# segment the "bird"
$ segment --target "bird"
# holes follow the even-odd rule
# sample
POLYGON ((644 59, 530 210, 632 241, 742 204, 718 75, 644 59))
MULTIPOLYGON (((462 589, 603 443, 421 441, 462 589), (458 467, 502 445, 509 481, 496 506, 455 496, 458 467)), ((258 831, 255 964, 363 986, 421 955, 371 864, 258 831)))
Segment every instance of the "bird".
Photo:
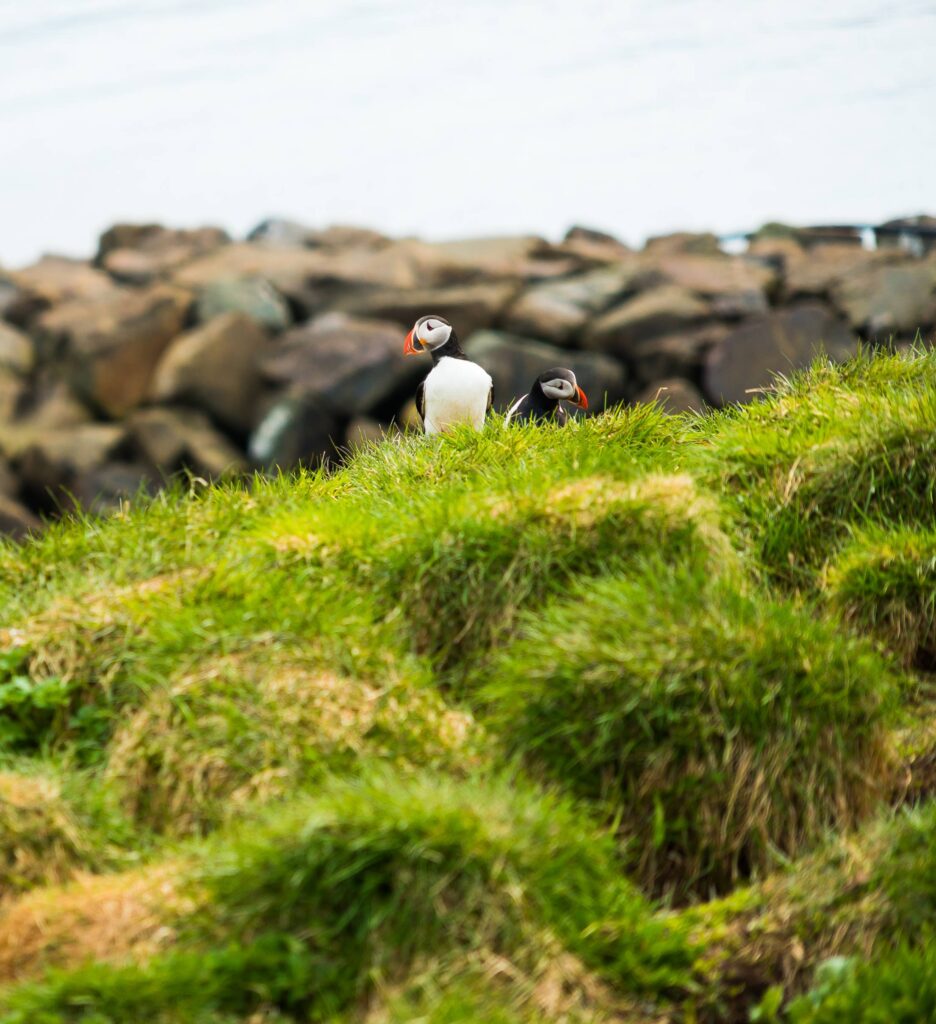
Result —
POLYGON ((494 388, 492 378, 480 365, 469 360, 462 349, 452 324, 440 316, 428 315, 419 318, 405 337, 404 355, 416 355, 427 351, 433 360, 433 368, 419 385, 416 394, 416 406, 426 434, 438 434, 460 423, 467 423, 478 429, 482 427, 493 403, 494 388))
POLYGON ((538 422, 552 421, 564 426, 569 420, 569 415, 560 403, 564 400, 582 409, 588 409, 587 398, 583 390, 579 387, 574 373, 569 369, 557 367, 545 371, 536 378, 528 393, 519 398, 509 409, 505 418, 505 423, 538 422))

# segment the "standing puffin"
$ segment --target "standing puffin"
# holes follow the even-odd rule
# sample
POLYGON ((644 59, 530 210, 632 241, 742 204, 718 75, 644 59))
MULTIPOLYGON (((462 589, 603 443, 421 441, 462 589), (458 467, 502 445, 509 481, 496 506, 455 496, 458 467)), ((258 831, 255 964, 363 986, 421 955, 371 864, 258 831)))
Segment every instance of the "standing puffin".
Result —
POLYGON ((516 401, 507 412, 505 423, 553 421, 564 426, 569 420, 569 415, 559 402, 565 400, 582 409, 588 409, 587 397, 578 385, 574 374, 571 370, 563 368, 553 368, 543 372, 537 377, 528 393, 516 401))
POLYGON ((451 324, 440 316, 422 316, 405 337, 404 354, 413 355, 428 351, 433 361, 433 368, 416 389, 416 407, 424 426, 425 434, 437 434, 459 423, 468 423, 478 429, 482 427, 493 402, 493 381, 484 368, 466 358, 451 324))

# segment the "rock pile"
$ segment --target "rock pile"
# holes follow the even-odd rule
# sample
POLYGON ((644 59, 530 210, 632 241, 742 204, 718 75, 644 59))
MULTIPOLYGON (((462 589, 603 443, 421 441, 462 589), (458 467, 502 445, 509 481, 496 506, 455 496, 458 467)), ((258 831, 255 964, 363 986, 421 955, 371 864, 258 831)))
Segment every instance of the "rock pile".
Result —
POLYGON ((20 271, 0 271, 0 531, 20 535, 72 501, 99 511, 186 468, 200 477, 337 458, 347 444, 413 418, 411 395, 427 364, 402 357, 404 332, 420 314, 435 312, 455 322, 468 353, 492 373, 502 408, 548 365, 572 366, 594 409, 622 401, 659 399, 673 411, 744 401, 780 372, 806 364, 820 347, 836 360, 850 356, 861 339, 901 344, 936 326, 936 251, 897 245, 906 225, 883 235, 894 243, 868 252, 851 229, 762 229, 743 256, 723 253, 715 236, 682 234, 653 239, 639 252, 600 232, 574 227, 558 245, 531 235, 430 244, 342 226, 316 231, 288 221, 266 221, 240 242, 216 228, 169 230, 157 225, 118 225, 105 232, 93 262, 49 256, 20 271))

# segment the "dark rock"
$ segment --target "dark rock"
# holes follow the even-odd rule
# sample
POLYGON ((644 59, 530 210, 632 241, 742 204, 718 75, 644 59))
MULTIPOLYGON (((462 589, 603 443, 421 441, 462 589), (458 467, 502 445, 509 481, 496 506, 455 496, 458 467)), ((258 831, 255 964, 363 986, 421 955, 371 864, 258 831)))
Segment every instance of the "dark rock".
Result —
POLYGON ((864 330, 873 335, 885 335, 891 332, 911 332, 936 324, 936 260, 898 265, 867 265, 853 269, 842 276, 832 288, 832 298, 838 308, 842 310, 856 329, 864 330))
POLYGON ((135 411, 127 421, 128 432, 137 450, 157 472, 168 475, 186 468, 203 477, 211 479, 242 470, 246 466, 242 453, 213 426, 206 415, 196 410, 180 408, 152 407, 135 411))
POLYGON ((497 282, 485 282, 476 284, 430 289, 364 291, 347 296, 336 304, 340 310, 362 317, 393 321, 409 329, 420 316, 430 313, 446 317, 454 326, 460 338, 468 338, 474 331, 492 326, 517 293, 516 284, 497 282))
POLYGON ((668 413, 702 412, 706 407, 705 400, 696 386, 688 380, 679 377, 657 380, 647 385, 634 399, 634 403, 647 404, 655 401, 668 413))
POLYGON ((592 317, 603 312, 616 301, 659 282, 661 276, 634 261, 601 267, 572 277, 536 285, 524 291, 504 315, 504 327, 515 333, 561 343, 566 342, 583 328, 592 317))
POLYGON ((362 445, 382 441, 389 433, 396 433, 396 428, 387 428, 379 422, 368 417, 360 416, 354 418, 348 425, 346 434, 348 446, 357 447, 362 445))
POLYGON ((770 385, 775 373, 786 373, 807 366, 820 351, 837 361, 850 358, 857 350, 857 340, 848 327, 839 320, 821 303, 807 302, 757 318, 729 332, 722 341, 708 351, 704 376, 706 394, 716 403, 723 404, 748 401, 756 391, 770 385))
POLYGON ((711 314, 710 305, 688 290, 675 285, 666 285, 640 294, 606 313, 587 328, 583 336, 584 348, 627 357, 636 343, 666 334, 681 332, 705 320, 711 314))
POLYGON ((92 469, 78 479, 73 491, 73 496, 82 508, 99 515, 108 513, 120 508, 126 508, 137 496, 155 493, 157 482, 144 464, 136 462, 112 462, 92 469))
POLYGON ((261 278, 223 278, 210 283, 200 292, 196 304, 196 314, 199 322, 203 323, 223 314, 235 312, 245 314, 263 326, 274 332, 285 330, 292 322, 292 316, 288 305, 269 283, 261 278))
POLYGON ((666 378, 679 378, 698 379, 706 352, 726 335, 728 328, 720 324, 711 324, 695 329, 648 338, 633 343, 629 350, 629 363, 638 382, 644 384, 666 378))
POLYGON ((808 249, 832 244, 839 246, 845 245, 855 248, 860 248, 862 244, 861 234, 858 228, 848 225, 825 225, 794 229, 794 236, 801 245, 808 249))
POLYGON ((277 467, 288 468, 299 464, 316 465, 329 458, 338 449, 341 433, 337 420, 315 396, 298 395, 281 399, 271 406, 251 436, 248 448, 249 456, 255 463, 268 469, 277 467))
POLYGON ((907 217, 900 218, 886 222, 875 229, 875 234, 878 246, 884 248, 895 247, 921 257, 936 249, 936 217, 924 214, 907 217))
POLYGON ((20 375, 26 375, 32 371, 34 364, 34 352, 31 339, 25 334, 8 324, 0 322, 0 368, 8 369, 20 375))
POLYGON ((176 268, 195 258, 220 247, 230 240, 226 232, 219 228, 207 227, 191 230, 176 230, 150 225, 116 225, 102 235, 99 244, 97 263, 109 272, 117 281, 138 285, 151 283, 166 276, 176 268))
POLYGON ((404 330, 396 324, 356 319, 338 314, 331 314, 283 334, 278 344, 267 353, 261 366, 264 377, 277 387, 287 389, 292 397, 303 396, 314 406, 321 406, 339 415, 359 415, 370 411, 391 396, 416 383, 429 369, 428 359, 407 358, 403 354, 404 330))
POLYGON ((191 299, 188 293, 162 285, 142 291, 123 290, 95 300, 68 302, 41 315, 37 328, 41 352, 63 351, 69 380, 77 393, 108 416, 119 418, 140 403, 148 392, 153 371, 165 348, 181 330, 191 299))
POLYGON ((0 495, 10 498, 17 498, 19 490, 19 482, 8 463, 4 459, 0 459, 0 495))
POLYGON ((828 245, 803 253, 798 257, 792 253, 786 264, 785 295, 790 298, 811 296, 824 297, 829 295, 836 284, 848 274, 880 265, 890 265, 903 262, 904 258, 896 252, 878 253, 848 246, 828 245))
POLYGON ((22 482, 24 492, 34 505, 50 508, 60 499, 61 492, 74 493, 81 478, 97 467, 124 454, 127 446, 127 434, 123 425, 91 423, 53 431, 36 434, 30 444, 25 444, 15 459, 15 469, 22 482))
POLYGON ((24 506, 14 499, 0 494, 0 533, 20 541, 31 534, 40 532, 42 528, 42 522, 24 506))
POLYGON ((153 375, 151 397, 157 401, 190 404, 204 409, 220 423, 236 431, 246 433, 254 424, 255 406, 261 387, 259 363, 269 344, 266 332, 252 319, 242 313, 227 313, 175 338, 162 355, 153 375))
POLYGON ((5 424, 14 420, 21 411, 25 402, 27 394, 27 385, 18 373, 5 367, 0 366, 0 424, 5 424))
POLYGON ((564 242, 585 242, 603 245, 610 245, 618 247, 621 251, 630 251, 628 247, 613 235, 599 230, 579 225, 573 225, 567 232, 564 238, 564 242))
POLYGON ((496 408, 503 410, 509 407, 517 397, 527 392, 538 374, 551 367, 562 366, 572 369, 589 400, 590 411, 598 411, 621 400, 625 396, 626 371, 620 363, 604 355, 565 350, 530 339, 496 331, 480 331, 471 336, 465 346, 466 354, 486 369, 494 379, 496 408))

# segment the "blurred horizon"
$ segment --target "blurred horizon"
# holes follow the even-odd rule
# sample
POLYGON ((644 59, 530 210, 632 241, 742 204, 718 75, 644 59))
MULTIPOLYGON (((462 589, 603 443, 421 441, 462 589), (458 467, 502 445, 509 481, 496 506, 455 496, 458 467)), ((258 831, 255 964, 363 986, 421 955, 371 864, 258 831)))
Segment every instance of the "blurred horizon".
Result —
POLYGON ((936 209, 934 102, 936 98, 936 6, 913 0, 886 5, 870 0, 751 5, 735 0, 543 3, 481 1, 454 9, 425 0, 297 3, 293 0, 143 0, 36 0, 28 7, 0 0, 0 129, 5 144, 0 265, 22 266, 46 251, 87 257, 101 231, 116 221, 219 225, 239 236, 268 216, 286 216, 312 224, 351 223, 428 239, 530 232, 558 238, 574 222, 612 232, 631 244, 674 230, 746 231, 773 219, 795 223, 874 223, 936 209))

